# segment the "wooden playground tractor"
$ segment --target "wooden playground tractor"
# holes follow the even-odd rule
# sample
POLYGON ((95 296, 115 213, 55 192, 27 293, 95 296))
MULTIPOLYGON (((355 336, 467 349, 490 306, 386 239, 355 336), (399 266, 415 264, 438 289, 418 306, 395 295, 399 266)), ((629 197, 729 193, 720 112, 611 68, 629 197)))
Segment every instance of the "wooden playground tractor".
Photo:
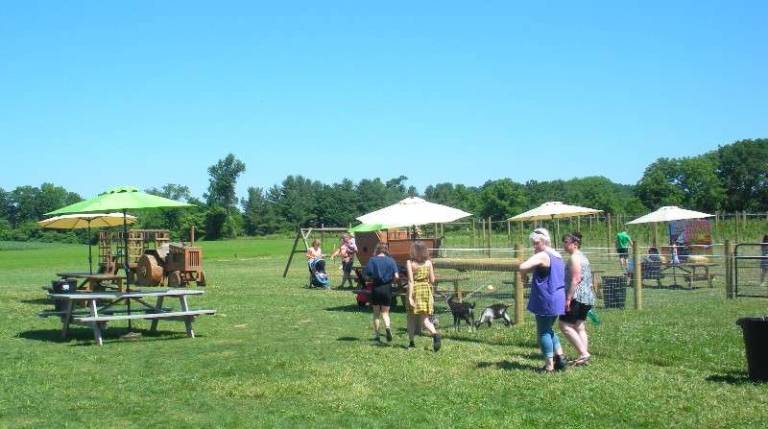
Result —
POLYGON ((202 266, 202 248, 173 243, 156 249, 146 250, 137 263, 136 272, 137 284, 144 286, 156 286, 166 284, 170 287, 179 287, 186 286, 193 281, 198 286, 206 286, 206 278, 202 266))

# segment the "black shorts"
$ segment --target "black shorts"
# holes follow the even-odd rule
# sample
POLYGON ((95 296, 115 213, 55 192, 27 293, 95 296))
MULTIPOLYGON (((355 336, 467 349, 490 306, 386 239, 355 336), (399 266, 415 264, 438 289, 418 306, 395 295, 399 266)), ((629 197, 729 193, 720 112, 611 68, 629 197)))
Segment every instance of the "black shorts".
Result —
POLYGON ((627 248, 618 248, 617 251, 619 255, 619 258, 627 258, 629 254, 629 249, 627 248))
POLYGON ((342 260, 342 267, 344 274, 348 275, 351 273, 353 265, 353 260, 351 259, 347 262, 343 262, 342 260))
POLYGON ((392 302, 392 293, 391 284, 385 284, 373 288, 370 298, 371 305, 387 306, 391 306, 392 302))
POLYGON ((570 310, 564 315, 559 316, 559 320, 566 323, 574 324, 580 321, 585 321, 588 313, 592 307, 592 306, 580 303, 580 302, 574 300, 571 301, 570 310))

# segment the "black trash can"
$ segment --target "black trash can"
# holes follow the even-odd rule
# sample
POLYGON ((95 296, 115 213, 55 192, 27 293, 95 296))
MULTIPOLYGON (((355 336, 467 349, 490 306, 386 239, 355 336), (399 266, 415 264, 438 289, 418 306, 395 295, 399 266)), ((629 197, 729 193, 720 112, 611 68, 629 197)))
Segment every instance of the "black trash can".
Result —
POLYGON ((748 367, 749 378, 753 381, 764 382, 768 382, 768 319, 764 317, 760 318, 755 317, 753 318, 741 318, 736 323, 742 327, 745 345, 745 349, 748 367))
POLYGON ((604 307, 607 308, 617 308, 621 309, 625 308, 627 281, 624 276, 604 276, 602 279, 602 287, 604 307))
POLYGON ((72 293, 76 291, 77 287, 77 279, 61 279, 59 280, 55 280, 51 281, 52 288, 54 293, 72 293))
MULTIPOLYGON (((60 280, 54 280, 51 282, 53 293, 72 293, 76 292, 77 288, 77 279, 62 279, 60 280)), ((62 300, 57 299, 54 301, 55 311, 64 311, 66 302, 62 300)))

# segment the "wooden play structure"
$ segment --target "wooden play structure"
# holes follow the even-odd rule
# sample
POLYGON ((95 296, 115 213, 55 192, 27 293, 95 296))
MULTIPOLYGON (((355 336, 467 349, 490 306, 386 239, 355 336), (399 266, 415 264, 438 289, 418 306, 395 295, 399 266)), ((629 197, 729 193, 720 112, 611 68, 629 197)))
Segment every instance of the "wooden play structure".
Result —
POLYGON ((410 256, 410 245, 416 240, 424 242, 431 251, 433 259, 438 256, 438 252, 441 242, 441 238, 427 237, 416 237, 407 230, 399 229, 391 229, 386 231, 370 232, 355 232, 355 238, 358 249, 357 257, 363 267, 374 254, 376 246, 381 242, 388 243, 390 255, 400 266, 405 266, 406 262, 410 256))
MULTIPOLYGON (((168 230, 156 229, 132 229, 127 231, 128 237, 127 236, 128 248, 127 250, 129 266, 131 270, 135 269, 138 262, 145 250, 152 249, 156 249, 168 244, 170 241, 170 233, 168 230)), ((99 240, 99 260, 100 272, 114 274, 122 267, 122 256, 126 251, 124 248, 124 231, 100 231, 98 236, 99 240)))
MULTIPOLYGON (((167 285, 173 287, 187 286, 191 281, 200 286, 204 286, 206 281, 202 263, 203 259, 202 249, 194 246, 194 235, 192 235, 190 244, 178 243, 170 243, 170 234, 168 230, 134 229, 127 232, 127 249, 129 270, 127 275, 131 277, 131 282, 143 286, 152 286, 167 285)), ((122 256, 126 251, 124 247, 124 236, 122 231, 100 231, 99 236, 99 254, 100 272, 114 274, 122 267, 122 256)))

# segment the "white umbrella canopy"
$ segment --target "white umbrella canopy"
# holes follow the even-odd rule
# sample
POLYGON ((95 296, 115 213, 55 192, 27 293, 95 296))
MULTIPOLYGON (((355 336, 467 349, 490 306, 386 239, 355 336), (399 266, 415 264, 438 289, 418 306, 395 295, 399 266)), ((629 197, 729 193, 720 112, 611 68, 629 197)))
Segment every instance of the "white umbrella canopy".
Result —
POLYGON ((690 210, 680 208, 676 206, 664 206, 653 212, 628 222, 628 224, 658 223, 675 221, 680 220, 705 218, 715 216, 706 213, 690 210))
POLYGON ((578 206, 565 204, 558 201, 546 202, 539 206, 533 209, 509 218, 508 221, 526 221, 547 220, 564 218, 589 215, 603 212, 600 210, 578 206))
POLYGON ((471 216, 471 213, 447 206, 429 202, 417 197, 410 197, 390 206, 386 207, 356 218, 358 220, 364 224, 382 224, 391 227, 402 227, 420 225, 434 223, 449 223, 465 217, 471 216))

